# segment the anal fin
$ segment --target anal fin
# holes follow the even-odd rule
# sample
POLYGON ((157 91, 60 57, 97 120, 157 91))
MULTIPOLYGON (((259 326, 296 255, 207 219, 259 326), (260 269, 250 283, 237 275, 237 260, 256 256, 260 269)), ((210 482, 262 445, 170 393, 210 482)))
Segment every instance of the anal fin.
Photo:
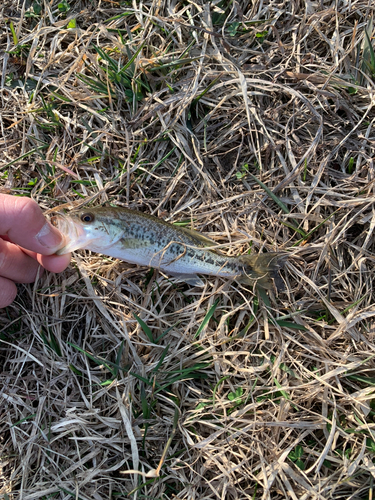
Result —
POLYGON ((179 281, 181 281, 193 286, 203 287, 204 286, 204 282, 203 281, 198 275, 194 274, 190 274, 174 273, 168 272, 168 275, 170 275, 174 277, 179 281))

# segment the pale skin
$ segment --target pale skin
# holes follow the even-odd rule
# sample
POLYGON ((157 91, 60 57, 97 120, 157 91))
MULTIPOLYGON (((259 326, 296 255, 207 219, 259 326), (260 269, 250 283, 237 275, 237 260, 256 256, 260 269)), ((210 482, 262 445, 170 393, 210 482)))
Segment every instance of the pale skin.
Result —
POLYGON ((0 309, 10 305, 16 297, 17 291, 16 283, 33 283, 41 270, 40 266, 56 274, 62 271, 70 264, 70 254, 58 256, 53 254, 63 245, 63 235, 46 220, 38 204, 29 198, 0 194, 0 309))

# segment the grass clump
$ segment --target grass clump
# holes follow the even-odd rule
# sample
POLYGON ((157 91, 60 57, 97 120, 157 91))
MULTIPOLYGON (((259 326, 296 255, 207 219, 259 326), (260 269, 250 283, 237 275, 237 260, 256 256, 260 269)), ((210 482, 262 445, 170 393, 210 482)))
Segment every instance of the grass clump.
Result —
POLYGON ((71 265, 62 275, 43 274, 34 285, 21 285, 16 302, 0 312, 1 406, 0 430, 1 442, 0 494, 5 498, 124 498, 197 499, 372 498, 373 486, 375 396, 373 263, 375 254, 373 200, 374 170, 374 30, 367 3, 359 1, 351 10, 346 2, 293 4, 286 8, 271 2, 139 2, 93 1, 15 2, 6 0, 1 7, 3 30, 1 36, 2 155, 0 162, 0 191, 34 198, 45 211, 88 203, 127 206, 206 233, 232 255, 280 250, 294 252, 283 272, 285 291, 269 294, 213 277, 205 279, 205 288, 193 288, 161 273, 83 251, 75 254, 71 265))

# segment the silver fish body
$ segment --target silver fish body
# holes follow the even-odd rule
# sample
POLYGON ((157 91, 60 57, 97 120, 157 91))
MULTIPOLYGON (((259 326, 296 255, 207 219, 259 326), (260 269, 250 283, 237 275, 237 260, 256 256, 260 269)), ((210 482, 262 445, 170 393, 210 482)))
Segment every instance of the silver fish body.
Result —
POLYGON ((130 263, 157 268, 193 284, 202 284, 197 274, 205 274, 233 278, 245 283, 252 283, 256 281, 265 288, 272 288, 272 278, 279 279, 277 271, 285 254, 269 253, 249 256, 229 257, 211 248, 215 242, 193 230, 171 224, 150 215, 119 207, 101 207, 70 212, 68 215, 54 215, 52 222, 65 236, 65 245, 57 253, 62 254, 79 249, 86 249, 124 260, 130 263))

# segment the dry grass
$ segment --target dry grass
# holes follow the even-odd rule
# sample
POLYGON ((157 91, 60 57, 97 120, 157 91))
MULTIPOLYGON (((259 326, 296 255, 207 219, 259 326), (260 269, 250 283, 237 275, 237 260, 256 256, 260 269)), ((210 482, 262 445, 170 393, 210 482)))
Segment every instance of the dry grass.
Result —
POLYGON ((374 237, 374 60, 365 32, 374 9, 371 2, 312 2, 230 2, 218 3, 154 1, 134 2, 100 1, 34 2, 6 0, 2 3, 1 63, 1 190, 36 199, 43 209, 90 202, 124 205, 174 221, 184 221, 225 245, 230 255, 260 250, 294 250, 284 272, 286 292, 265 296, 223 279, 207 278, 204 290, 168 281, 162 274, 80 251, 62 275, 44 274, 35 285, 21 286, 17 302, 0 313, 1 404, 0 421, 0 493, 4 499, 225 499, 373 499, 375 436, 375 364, 372 275, 375 254, 374 237))

